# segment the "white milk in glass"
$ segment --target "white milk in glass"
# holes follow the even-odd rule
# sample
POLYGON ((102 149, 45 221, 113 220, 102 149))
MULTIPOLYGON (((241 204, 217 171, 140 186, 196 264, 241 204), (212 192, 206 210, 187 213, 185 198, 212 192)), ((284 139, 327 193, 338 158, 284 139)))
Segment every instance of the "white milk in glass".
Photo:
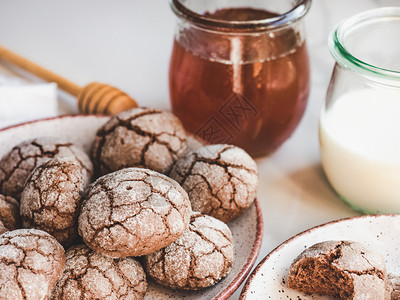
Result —
POLYGON ((330 108, 322 112, 320 122, 320 150, 322 166, 331 184, 338 194, 355 209, 368 213, 400 213, 400 91, 394 91, 371 89, 364 89, 354 91, 344 94, 334 102, 330 108))

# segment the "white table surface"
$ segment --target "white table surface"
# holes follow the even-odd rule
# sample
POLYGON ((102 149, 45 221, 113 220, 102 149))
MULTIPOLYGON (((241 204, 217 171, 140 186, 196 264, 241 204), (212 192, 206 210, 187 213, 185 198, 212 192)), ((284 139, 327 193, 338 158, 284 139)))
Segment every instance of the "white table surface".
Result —
MULTIPOLYGON (((173 35, 175 18, 169 7, 167 0, 140 1, 136 0, 84 0, 56 1, 48 0, 22 1, 0 0, 0 44, 28 58, 81 85, 94 81, 100 81, 114 85, 125 91, 138 100, 141 105, 166 109, 170 109, 168 91, 168 67, 173 35)), ((310 11, 306 18, 306 37, 310 54, 312 75, 311 92, 306 112, 300 125, 291 138, 273 155, 257 160, 260 176, 260 182, 258 195, 262 208, 264 223, 264 234, 262 246, 257 263, 274 248, 290 237, 306 229, 333 220, 358 215, 344 204, 331 189, 324 176, 320 165, 318 143, 318 119, 333 65, 333 61, 327 47, 327 37, 332 27, 342 19, 367 9, 384 6, 400 6, 400 0, 314 0, 310 11)), ((239 290, 231 297, 236 300, 239 295, 239 290)))

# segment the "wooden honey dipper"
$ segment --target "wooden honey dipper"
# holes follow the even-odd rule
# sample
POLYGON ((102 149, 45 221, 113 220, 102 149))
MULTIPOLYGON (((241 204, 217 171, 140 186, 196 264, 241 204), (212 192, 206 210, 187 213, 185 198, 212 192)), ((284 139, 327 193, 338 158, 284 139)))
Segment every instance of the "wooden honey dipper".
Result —
POLYGON ((0 46, 0 59, 13 64, 49 82, 56 82, 59 88, 76 97, 77 97, 79 110, 83 113, 90 114, 108 114, 112 115, 127 109, 138 107, 138 105, 136 101, 120 90, 112 86, 97 82, 92 82, 82 87, 81 87, 66 79, 32 62, 5 48, 0 46))

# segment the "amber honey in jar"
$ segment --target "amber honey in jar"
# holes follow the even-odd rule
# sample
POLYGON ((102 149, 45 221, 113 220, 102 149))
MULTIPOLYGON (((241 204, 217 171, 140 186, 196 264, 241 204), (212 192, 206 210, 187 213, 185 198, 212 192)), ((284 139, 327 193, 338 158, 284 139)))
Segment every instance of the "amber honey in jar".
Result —
POLYGON ((208 143, 231 143, 243 148, 253 156, 259 156, 271 153, 290 137, 302 118, 308 98, 310 77, 308 56, 303 29, 303 17, 309 9, 311 0, 293 1, 278 0, 274 1, 252 1, 250 6, 248 1, 171 0, 171 7, 178 17, 170 65, 169 75, 170 97, 172 110, 182 121, 186 129, 208 143))

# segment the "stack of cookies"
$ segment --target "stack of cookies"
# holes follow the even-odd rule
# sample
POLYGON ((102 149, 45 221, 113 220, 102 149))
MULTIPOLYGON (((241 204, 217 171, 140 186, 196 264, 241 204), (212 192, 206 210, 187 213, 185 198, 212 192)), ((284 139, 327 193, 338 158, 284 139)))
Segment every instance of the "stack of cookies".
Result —
POLYGON ((98 131, 89 156, 70 142, 48 137, 40 137, 18 144, 0 160, 0 242, 0 298, 29 299, 142 299, 146 293, 148 276, 162 285, 173 289, 196 290, 214 285, 229 273, 234 261, 234 242, 228 223, 243 213, 252 203, 256 196, 258 180, 257 166, 250 156, 240 148, 229 145, 214 145, 191 149, 187 136, 179 120, 170 113, 154 109, 136 108, 114 116, 98 131))

